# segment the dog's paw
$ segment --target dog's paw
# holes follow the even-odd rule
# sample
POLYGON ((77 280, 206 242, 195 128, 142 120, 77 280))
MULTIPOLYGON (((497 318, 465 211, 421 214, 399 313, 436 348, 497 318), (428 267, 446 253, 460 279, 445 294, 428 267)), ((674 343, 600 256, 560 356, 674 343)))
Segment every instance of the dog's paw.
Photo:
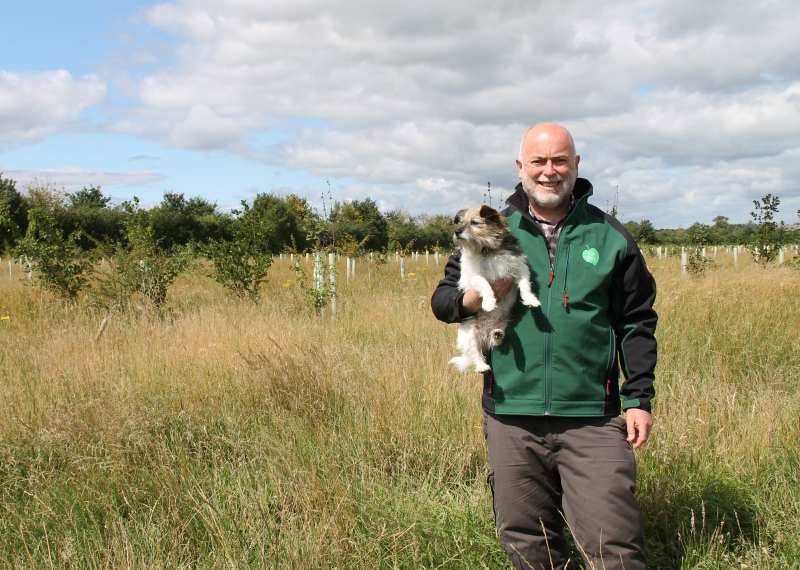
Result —
POLYGON ((491 370, 491 368, 487 363, 483 362, 475 365, 475 371, 479 373, 483 373, 487 372, 491 370))
POLYGON ((531 294, 532 295, 522 295, 522 301, 525 306, 531 307, 535 308, 541 306, 541 302, 535 295, 531 294))
POLYGON ((495 329, 491 331, 491 337, 492 343, 494 347, 500 346, 504 340, 505 334, 502 329, 495 329))
POLYGON ((486 312, 490 312, 495 309, 497 303, 495 299, 491 297, 484 297, 482 300, 482 310, 486 312))

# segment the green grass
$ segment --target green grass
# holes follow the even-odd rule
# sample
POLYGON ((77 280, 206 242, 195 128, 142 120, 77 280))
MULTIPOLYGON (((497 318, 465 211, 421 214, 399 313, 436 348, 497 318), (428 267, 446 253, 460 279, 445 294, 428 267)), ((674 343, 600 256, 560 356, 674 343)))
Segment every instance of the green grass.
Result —
MULTIPOLYGON (((0 330, 0 568, 508 568, 505 556, 494 535, 477 375, 457 375, 446 364, 454 350, 455 331, 430 315, 429 298, 442 270, 421 260, 406 267, 416 275, 400 283, 396 264, 377 267, 362 263, 350 284, 340 277, 339 314, 322 322, 305 307, 301 291, 283 285, 292 275, 279 262, 273 266, 261 305, 227 298, 213 281, 200 275, 183 276, 169 291, 169 315, 115 315, 98 342, 93 341, 103 314, 88 304, 67 308, 2 276, 0 284, 0 330)), ((659 286, 660 352, 656 429, 650 442, 639 452, 639 498, 646 516, 647 549, 652 568, 800 568, 800 381, 800 274, 786 269, 731 268, 719 262, 704 280, 681 278, 676 259, 652 262, 659 286)))

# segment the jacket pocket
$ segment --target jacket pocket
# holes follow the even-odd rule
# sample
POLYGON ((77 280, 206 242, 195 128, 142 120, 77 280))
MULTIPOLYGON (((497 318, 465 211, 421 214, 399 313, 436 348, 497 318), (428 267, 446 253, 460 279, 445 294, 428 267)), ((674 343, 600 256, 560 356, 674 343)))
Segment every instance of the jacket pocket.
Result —
POLYGON ((610 342, 606 373, 606 380, 612 379, 612 374, 615 366, 617 353, 616 346, 616 336, 613 327, 609 327, 609 332, 610 342))

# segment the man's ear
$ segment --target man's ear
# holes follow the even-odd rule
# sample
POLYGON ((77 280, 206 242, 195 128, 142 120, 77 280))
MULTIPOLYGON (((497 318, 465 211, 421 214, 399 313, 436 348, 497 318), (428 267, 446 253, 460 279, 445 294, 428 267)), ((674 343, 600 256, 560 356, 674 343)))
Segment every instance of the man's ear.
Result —
POLYGON ((466 209, 462 209, 455 215, 453 223, 456 224, 460 224, 463 220, 464 214, 466 213, 466 209))

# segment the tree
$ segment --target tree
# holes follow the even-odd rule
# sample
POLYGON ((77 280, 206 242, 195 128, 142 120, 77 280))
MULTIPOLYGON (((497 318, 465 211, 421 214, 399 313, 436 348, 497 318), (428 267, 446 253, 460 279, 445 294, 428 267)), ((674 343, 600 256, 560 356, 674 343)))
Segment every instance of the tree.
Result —
POLYGON ((283 197, 269 193, 258 193, 254 199, 251 207, 245 209, 244 216, 248 223, 258 225, 267 251, 273 254, 278 254, 295 244, 299 247, 303 248, 307 242, 307 230, 305 223, 308 214, 306 202, 294 195, 283 197))
POLYGON ((654 227, 649 220, 645 219, 639 223, 637 243, 648 245, 657 243, 657 240, 654 227))
POLYGON ((92 268, 92 262, 81 258, 81 251, 77 244, 78 234, 72 233, 66 241, 53 213, 39 208, 34 208, 29 211, 29 222, 25 237, 19 241, 17 252, 27 258, 32 265, 37 283, 43 287, 67 298, 75 298, 86 283, 88 275, 92 268))
POLYGON ((709 245, 710 229, 708 225, 697 222, 689 227, 687 231, 686 240, 687 244, 692 246, 701 247, 709 245))
POLYGON ((230 240, 222 241, 211 240, 202 250, 206 257, 214 263, 212 278, 240 297, 246 297, 255 303, 259 299, 258 295, 261 285, 266 282, 267 273, 272 261, 270 243, 272 228, 271 221, 264 216, 263 212, 257 213, 242 200, 243 210, 236 213, 241 214, 232 225, 232 236, 230 240))
POLYGON ((159 308, 165 302, 168 288, 186 265, 185 257, 180 257, 164 251, 159 245, 152 223, 152 210, 141 209, 138 198, 134 196, 132 202, 123 202, 122 207, 126 214, 124 219, 122 233, 123 241, 117 243, 107 252, 112 268, 112 273, 98 278, 98 293, 108 301, 125 308, 138 296, 145 306, 159 308))
POLYGON ((68 204, 66 210, 62 215, 62 227, 65 233, 70 234, 76 232, 80 233, 79 243, 82 249, 88 250, 103 242, 113 242, 121 240, 125 212, 122 208, 109 206, 111 198, 103 195, 100 186, 90 186, 67 196, 68 204))
POLYGON ((770 193, 759 201, 753 200, 755 209, 750 214, 757 225, 757 229, 751 239, 750 248, 756 261, 763 264, 774 261, 778 256, 779 250, 783 243, 784 234, 783 227, 779 228, 774 219, 779 210, 780 199, 770 193))
POLYGON ((2 177, 0 172, 0 253, 11 249, 27 230, 28 220, 28 207, 22 196, 16 189, 14 180, 2 177))
POLYGON ((365 249, 373 251, 382 251, 387 247, 389 240, 388 222, 378 208, 377 204, 371 197, 363 200, 355 200, 351 202, 335 202, 331 209, 329 221, 334 228, 336 233, 346 233, 359 242, 365 240, 364 245, 365 249))
POLYGON ((60 222, 67 207, 67 193, 64 188, 59 189, 51 179, 47 178, 43 181, 39 181, 37 177, 28 185, 23 196, 30 210, 36 208, 53 216, 60 222))
POLYGON ((78 208, 101 209, 107 208, 111 198, 103 195, 100 185, 96 187, 92 185, 88 188, 85 187, 73 194, 68 195, 69 208, 78 208))

